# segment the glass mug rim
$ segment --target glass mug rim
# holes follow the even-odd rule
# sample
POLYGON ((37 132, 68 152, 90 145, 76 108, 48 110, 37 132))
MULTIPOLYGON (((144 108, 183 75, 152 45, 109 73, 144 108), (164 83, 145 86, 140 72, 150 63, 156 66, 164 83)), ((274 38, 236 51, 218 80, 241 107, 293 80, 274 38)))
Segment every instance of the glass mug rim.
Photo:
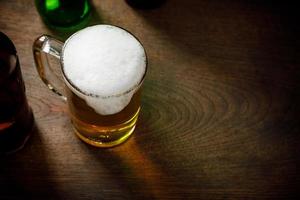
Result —
POLYGON ((148 61, 146 52, 144 47, 140 40, 133 34, 129 31, 122 27, 110 24, 101 24, 99 25, 95 25, 87 27, 78 31, 74 33, 64 42, 63 41, 63 46, 61 51, 60 54, 60 58, 59 60, 61 67, 60 67, 64 81, 67 86, 67 87, 71 87, 71 91, 73 89, 80 93, 82 95, 95 98, 108 99, 108 98, 119 97, 127 94, 133 91, 138 89, 143 83, 148 69, 148 61), (110 95, 104 95, 94 94, 90 93, 88 94, 80 89, 76 86, 72 82, 66 75, 64 71, 64 50, 71 39, 73 37, 83 30, 85 30, 96 26, 110 26, 119 28, 125 31, 135 38, 139 43, 142 47, 145 54, 145 70, 143 75, 140 81, 136 84, 124 92, 116 94, 110 95))

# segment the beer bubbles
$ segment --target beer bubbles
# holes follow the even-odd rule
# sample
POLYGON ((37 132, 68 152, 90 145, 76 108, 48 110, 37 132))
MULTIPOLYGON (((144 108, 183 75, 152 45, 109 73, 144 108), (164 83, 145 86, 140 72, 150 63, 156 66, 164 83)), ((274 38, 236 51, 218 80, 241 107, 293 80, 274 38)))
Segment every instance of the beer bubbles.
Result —
POLYGON ((144 49, 139 41, 128 32, 121 28, 109 25, 96 25, 82 30, 70 37, 66 42, 64 46, 62 58, 63 65, 63 69, 68 87, 98 113, 102 115, 108 115, 117 113, 127 106, 143 79, 146 69, 146 55, 144 49))

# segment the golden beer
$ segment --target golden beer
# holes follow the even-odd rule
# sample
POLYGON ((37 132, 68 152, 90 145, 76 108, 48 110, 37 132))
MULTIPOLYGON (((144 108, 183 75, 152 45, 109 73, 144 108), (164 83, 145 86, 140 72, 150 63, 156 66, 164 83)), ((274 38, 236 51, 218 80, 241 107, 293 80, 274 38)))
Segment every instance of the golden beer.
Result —
POLYGON ((131 135, 134 130, 140 109, 140 89, 134 94, 130 102, 124 109, 119 112, 115 114, 107 115, 103 115, 99 114, 92 108, 82 99, 79 97, 66 86, 66 91, 67 95, 69 110, 73 125, 75 129, 77 136, 81 138, 84 141, 94 146, 105 147, 109 147, 114 146, 121 143, 127 139, 131 135))

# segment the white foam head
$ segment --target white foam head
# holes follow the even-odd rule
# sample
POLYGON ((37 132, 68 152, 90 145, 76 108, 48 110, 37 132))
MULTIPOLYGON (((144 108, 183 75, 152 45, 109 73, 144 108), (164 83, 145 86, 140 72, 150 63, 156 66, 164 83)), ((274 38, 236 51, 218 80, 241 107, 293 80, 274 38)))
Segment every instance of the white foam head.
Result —
POLYGON ((124 29, 109 25, 95 25, 81 30, 70 37, 66 42, 63 48, 62 60, 64 73, 68 87, 79 96, 85 100, 87 104, 93 108, 97 113, 105 115, 114 114, 120 111, 128 105, 133 94, 140 85, 146 71, 146 57, 144 49, 138 40, 124 29))

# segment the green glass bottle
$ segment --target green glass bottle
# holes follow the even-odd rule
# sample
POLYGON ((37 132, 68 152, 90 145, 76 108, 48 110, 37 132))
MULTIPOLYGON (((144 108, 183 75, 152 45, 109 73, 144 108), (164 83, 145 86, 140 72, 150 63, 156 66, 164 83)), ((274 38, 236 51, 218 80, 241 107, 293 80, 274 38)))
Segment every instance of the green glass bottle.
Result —
POLYGON ((36 7, 42 18, 45 23, 50 26, 60 28, 66 28, 75 26, 82 23, 82 22, 86 21, 90 14, 91 7, 89 1, 90 0, 35 0, 36 7))

